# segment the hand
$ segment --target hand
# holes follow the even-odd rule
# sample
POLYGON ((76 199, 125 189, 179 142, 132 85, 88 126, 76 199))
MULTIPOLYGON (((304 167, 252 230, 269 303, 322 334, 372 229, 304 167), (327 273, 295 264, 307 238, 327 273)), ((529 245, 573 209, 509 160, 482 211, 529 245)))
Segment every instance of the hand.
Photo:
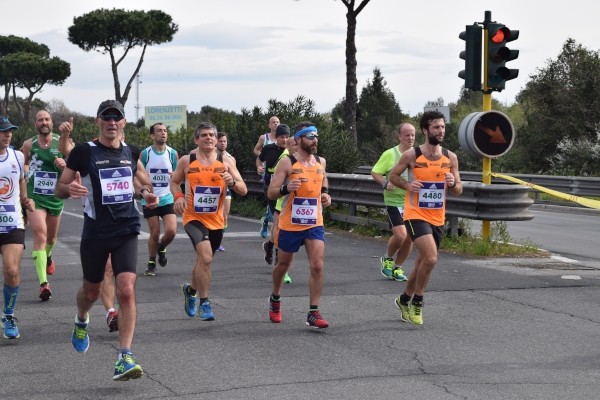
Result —
POLYGON ((21 204, 27 210, 31 212, 34 212, 35 210, 35 204, 34 200, 30 198, 26 198, 21 204))
POLYGON ((61 170, 63 170, 66 166, 66 162, 63 158, 55 157, 54 164, 55 166, 61 170))
POLYGON ((88 191, 86 187, 81 183, 81 177, 79 172, 76 172, 76 174, 75 178, 69 185, 69 194, 71 198, 76 199, 87 196, 88 191))
POLYGON ((299 178, 295 178, 295 179, 290 180, 287 185, 287 188, 289 192, 295 191, 299 189, 301 185, 301 182, 299 178))
POLYGON ((145 190, 142 194, 142 198, 144 199, 145 203, 145 207, 152 209, 157 207, 159 203, 159 197, 155 194, 145 190))
POLYGON ((321 196, 321 204, 325 207, 327 207, 331 205, 331 196, 327 193, 322 193, 321 196))
POLYGON ((408 191, 415 193, 415 192, 419 192, 422 187, 423 187, 423 183, 417 180, 410 182, 408 187, 408 191))
POLYGON ((186 206, 186 202, 185 197, 184 197, 177 199, 174 203, 174 211, 175 211, 177 215, 182 215, 185 210, 186 206))
POLYGON ((222 174, 221 172, 221 176, 224 180, 228 188, 229 187, 233 184, 234 179, 232 175, 230 174, 228 169, 229 169, 227 165, 225 165, 225 170, 222 174))
POLYGON ((454 175, 451 173, 446 173, 445 176, 445 183, 448 188, 451 188, 455 186, 456 182, 454 175))
POLYGON ((258 175, 262 175, 264 172, 264 167, 262 166, 257 166, 257 171, 258 175))
POLYGON ((74 124, 73 123, 73 117, 70 117, 68 122, 64 122, 59 125, 59 131, 60 135, 66 134, 70 136, 71 133, 73 129, 74 124))

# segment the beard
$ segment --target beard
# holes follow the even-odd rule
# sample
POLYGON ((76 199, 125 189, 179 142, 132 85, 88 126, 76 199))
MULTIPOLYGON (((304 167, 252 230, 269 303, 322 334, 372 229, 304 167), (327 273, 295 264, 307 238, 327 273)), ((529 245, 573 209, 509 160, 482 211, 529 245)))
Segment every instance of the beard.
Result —
POLYGON ((317 154, 317 144, 308 144, 302 140, 300 143, 300 148, 310 154, 315 155, 317 154))
POLYGON ((431 145, 435 146, 441 144, 443 140, 443 138, 441 139, 439 139, 435 136, 437 135, 430 135, 428 134, 427 138, 427 142, 431 145))

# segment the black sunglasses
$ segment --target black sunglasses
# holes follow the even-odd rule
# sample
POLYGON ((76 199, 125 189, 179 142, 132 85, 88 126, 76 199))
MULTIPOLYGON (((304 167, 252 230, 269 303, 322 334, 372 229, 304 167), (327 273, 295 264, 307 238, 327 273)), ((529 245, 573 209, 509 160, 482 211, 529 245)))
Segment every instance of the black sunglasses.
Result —
POLYGON ((124 116, 120 115, 101 115, 98 117, 104 121, 108 121, 113 120, 116 122, 118 122, 124 119, 124 116))

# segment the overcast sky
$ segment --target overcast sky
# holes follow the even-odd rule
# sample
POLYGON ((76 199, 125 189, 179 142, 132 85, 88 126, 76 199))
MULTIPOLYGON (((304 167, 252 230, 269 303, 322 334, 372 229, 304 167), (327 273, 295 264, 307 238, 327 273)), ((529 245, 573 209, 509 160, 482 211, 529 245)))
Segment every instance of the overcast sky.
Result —
MULTIPOLYGON (((136 104, 140 106, 139 117, 143 116, 143 106, 172 105, 187 105, 189 111, 199 111, 202 106, 208 105, 237 112, 257 106, 265 109, 270 97, 287 103, 299 94, 315 101, 317 112, 328 112, 345 94, 345 68, 346 8, 340 0, 170 0, 166 1, 144 0, 58 0, 44 3, 13 1, 0 26, 0 34, 26 37, 49 46, 51 53, 70 63, 72 73, 63 86, 48 86, 37 96, 44 100, 60 99, 71 109, 92 116, 101 100, 115 97, 108 56, 93 52, 87 53, 67 40, 67 31, 75 17, 99 8, 118 8, 142 10, 160 9, 170 15, 179 28, 172 42, 148 48, 142 69, 138 100, 134 85, 126 106, 128 120, 135 121, 136 104)), ((463 81, 456 76, 465 64, 458 56, 465 44, 457 37, 466 25, 483 21, 486 9, 492 11, 492 19, 520 32, 520 38, 509 46, 520 51, 520 57, 508 65, 521 71, 519 77, 507 83, 505 91, 493 95, 495 99, 510 103, 536 70, 558 56, 565 41, 570 37, 591 50, 600 50, 600 37, 597 20, 600 7, 597 2, 576 0, 565 3, 507 0, 495 3, 481 0, 432 0, 426 1, 372 0, 358 16, 356 36, 358 95, 378 66, 404 112, 413 115, 421 111, 426 102, 441 97, 448 103, 457 101, 463 81)), ((135 69, 138 52, 128 56, 129 63, 119 68, 121 82, 123 87, 135 69)))

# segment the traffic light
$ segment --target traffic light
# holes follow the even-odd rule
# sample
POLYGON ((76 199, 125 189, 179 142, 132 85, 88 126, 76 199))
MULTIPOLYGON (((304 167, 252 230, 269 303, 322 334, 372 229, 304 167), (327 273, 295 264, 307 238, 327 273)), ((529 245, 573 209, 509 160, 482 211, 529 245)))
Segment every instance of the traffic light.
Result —
POLYGON ((465 61, 465 69, 460 71, 458 74, 459 77, 465 80, 465 88, 476 90, 482 90, 481 81, 482 45, 482 27, 475 24, 466 26, 466 30, 460 33, 459 38, 465 41, 465 51, 461 51, 459 57, 465 61))
POLYGON ((497 23, 487 23, 487 30, 487 86, 489 90, 501 91, 505 88, 505 84, 507 80, 515 79, 518 75, 518 69, 510 69, 505 66, 506 62, 517 59, 519 54, 519 50, 510 50, 505 44, 518 39, 519 34, 519 30, 511 30, 503 24, 497 23))

